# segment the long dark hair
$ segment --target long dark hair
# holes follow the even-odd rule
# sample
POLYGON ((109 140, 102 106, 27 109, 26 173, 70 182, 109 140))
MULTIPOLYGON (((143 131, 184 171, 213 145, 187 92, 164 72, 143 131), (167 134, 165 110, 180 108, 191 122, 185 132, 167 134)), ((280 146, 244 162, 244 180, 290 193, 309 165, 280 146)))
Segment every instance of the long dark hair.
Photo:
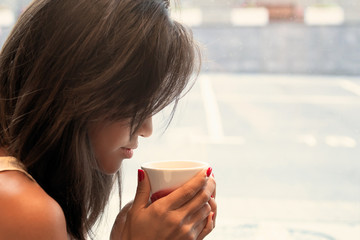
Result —
POLYGON ((156 0, 35 0, 21 16, 3 47, 0 57, 0 146, 5 147, 9 154, 19 159, 44 190, 61 205, 65 215, 69 234, 76 239, 83 239, 101 214, 108 200, 113 184, 119 176, 107 175, 99 170, 88 135, 88 127, 91 122, 105 120, 115 121, 130 118, 133 132, 137 129, 145 119, 171 103, 176 104, 194 72, 198 72, 200 56, 198 48, 193 39, 191 31, 169 17, 168 1, 156 0))

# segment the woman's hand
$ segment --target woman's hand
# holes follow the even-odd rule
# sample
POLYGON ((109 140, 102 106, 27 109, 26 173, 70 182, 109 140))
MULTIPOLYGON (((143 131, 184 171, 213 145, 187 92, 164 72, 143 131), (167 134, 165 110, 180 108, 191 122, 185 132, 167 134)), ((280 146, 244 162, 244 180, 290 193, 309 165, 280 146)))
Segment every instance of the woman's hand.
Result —
POLYGON ((150 185, 147 175, 144 171, 139 170, 139 181, 136 195, 134 201, 126 205, 121 211, 117 217, 112 230, 111 236, 111 240, 164 240, 168 239, 175 240, 182 240, 193 239, 200 240, 210 233, 215 226, 217 207, 214 197, 216 192, 216 184, 210 169, 204 169, 191 180, 165 197, 164 197, 149 205, 150 185))

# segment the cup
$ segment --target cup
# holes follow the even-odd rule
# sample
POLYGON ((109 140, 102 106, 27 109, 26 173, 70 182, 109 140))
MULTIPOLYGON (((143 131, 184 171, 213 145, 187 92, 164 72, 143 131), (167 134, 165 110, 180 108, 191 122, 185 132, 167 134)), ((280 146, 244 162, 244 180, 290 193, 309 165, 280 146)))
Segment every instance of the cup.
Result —
POLYGON ((188 181, 203 169, 209 167, 208 163, 197 161, 183 160, 181 161, 165 161, 149 162, 142 164, 141 168, 146 172, 149 178, 151 187, 151 202, 154 202, 159 199, 169 194, 176 189, 181 186, 188 181))

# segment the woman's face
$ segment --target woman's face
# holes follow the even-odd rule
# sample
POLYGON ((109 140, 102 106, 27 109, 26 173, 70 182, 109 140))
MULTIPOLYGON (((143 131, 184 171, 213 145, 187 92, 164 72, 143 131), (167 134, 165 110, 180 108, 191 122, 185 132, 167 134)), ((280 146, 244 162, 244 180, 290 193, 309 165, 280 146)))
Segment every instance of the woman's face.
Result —
POLYGON ((130 137, 130 120, 126 121, 112 122, 101 122, 97 123, 90 127, 89 135, 99 166, 101 170, 108 174, 113 174, 117 172, 121 165, 122 160, 131 158, 133 155, 133 150, 138 147, 138 137, 149 137, 152 133, 152 118, 150 117, 144 121, 144 122, 136 132, 130 137))

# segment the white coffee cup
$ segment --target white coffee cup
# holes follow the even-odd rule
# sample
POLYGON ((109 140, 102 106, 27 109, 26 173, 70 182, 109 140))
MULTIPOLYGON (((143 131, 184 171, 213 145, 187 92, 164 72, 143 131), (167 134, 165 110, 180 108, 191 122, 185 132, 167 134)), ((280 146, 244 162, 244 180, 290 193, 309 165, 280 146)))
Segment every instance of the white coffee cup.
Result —
POLYGON ((167 195, 188 181, 203 169, 209 168, 209 164, 204 162, 198 161, 183 160, 179 161, 165 161, 149 162, 142 164, 141 168, 146 171, 150 181, 151 189, 151 201, 153 202, 162 197, 167 195))

